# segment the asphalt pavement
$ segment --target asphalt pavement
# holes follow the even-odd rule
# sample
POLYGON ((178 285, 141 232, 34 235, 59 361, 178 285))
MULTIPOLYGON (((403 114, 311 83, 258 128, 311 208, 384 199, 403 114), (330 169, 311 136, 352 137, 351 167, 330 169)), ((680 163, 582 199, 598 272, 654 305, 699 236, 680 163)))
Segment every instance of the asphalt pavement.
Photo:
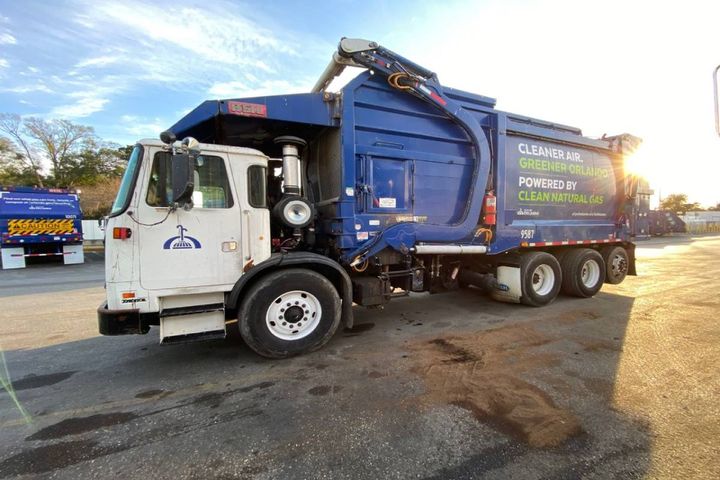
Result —
POLYGON ((339 332, 321 352, 276 362, 258 357, 233 332, 226 340, 177 346, 159 346, 156 329, 143 336, 103 337, 97 335, 94 309, 102 299, 102 262, 92 261, 79 268, 37 266, 20 273, 0 271, 0 341, 16 396, 30 418, 25 419, 7 392, 0 393, 0 478, 162 478, 175 479, 426 478, 601 479, 610 478, 716 478, 720 459, 720 360, 718 315, 720 311, 720 236, 657 238, 638 244, 638 274, 618 286, 606 285, 594 299, 559 298, 551 305, 540 309, 497 303, 473 290, 396 299, 383 310, 356 309, 356 328, 339 332), (60 290, 54 283, 67 278, 60 290))
POLYGON ((26 294, 38 294, 62 291, 70 291, 85 288, 102 286, 104 281, 104 257, 102 251, 85 251, 85 264, 64 265, 61 259, 54 257, 41 257, 29 259, 27 268, 4 270, 0 271, 0 298, 26 294))

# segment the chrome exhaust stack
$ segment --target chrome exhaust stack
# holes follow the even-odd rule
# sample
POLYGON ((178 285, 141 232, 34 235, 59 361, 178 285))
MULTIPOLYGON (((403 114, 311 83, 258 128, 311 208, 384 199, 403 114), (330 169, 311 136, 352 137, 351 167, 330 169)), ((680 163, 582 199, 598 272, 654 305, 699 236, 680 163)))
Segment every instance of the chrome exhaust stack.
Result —
POLYGON ((302 162, 300 158, 300 149, 306 146, 307 142, 300 138, 292 136, 282 136, 274 139, 274 143, 282 146, 282 154, 283 196, 273 209, 274 215, 286 226, 294 229, 298 229, 308 226, 313 220, 315 212, 311 204, 302 194, 302 162))

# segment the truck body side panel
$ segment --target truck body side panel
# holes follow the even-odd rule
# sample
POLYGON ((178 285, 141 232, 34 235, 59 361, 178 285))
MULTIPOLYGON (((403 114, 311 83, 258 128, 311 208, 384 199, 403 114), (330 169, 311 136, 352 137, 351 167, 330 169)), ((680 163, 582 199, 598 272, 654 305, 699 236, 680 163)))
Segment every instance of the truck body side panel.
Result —
MULTIPOLYGON (((360 248, 396 224, 408 223, 408 229, 395 229, 390 244, 410 246, 421 241, 476 244, 486 241, 478 231, 483 221, 478 217, 459 242, 456 227, 463 219, 472 192, 475 151, 467 132, 429 103, 390 87, 384 78, 364 72, 343 88, 341 99, 316 93, 219 101, 206 102, 171 128, 179 136, 191 135, 207 141, 272 150, 270 139, 277 135, 298 135, 327 152, 339 152, 340 171, 332 170, 333 181, 341 184, 332 190, 325 185, 320 196, 318 231, 321 243, 346 253, 360 248), (423 231, 433 239, 423 238, 418 232, 423 231), (339 127, 339 135, 327 133, 339 127), (414 229, 413 224, 429 228, 414 229), (443 227, 449 235, 443 238, 443 227), (331 190, 338 195, 326 195, 331 190)), ((612 149, 610 141, 583 137, 580 129, 495 110, 493 99, 445 87, 444 94, 472 116, 482 131, 473 133, 487 141, 491 168, 488 182, 497 197, 497 225, 487 253, 494 254, 524 247, 560 242, 576 243, 630 240, 624 225, 625 187, 621 156, 612 149)), ((319 155, 311 152, 306 160, 315 183, 323 184, 319 155)))
POLYGON ((341 234, 335 237, 340 250, 354 249, 388 227, 401 222, 414 222, 422 224, 451 225, 459 221, 466 207, 470 189, 474 153, 468 137, 462 129, 431 106, 409 95, 400 95, 388 86, 382 78, 368 77, 362 74, 343 89, 343 153, 345 170, 343 180, 344 189, 355 196, 347 196, 338 203, 338 215, 332 221, 341 224, 341 234), (349 158, 355 158, 355 168, 350 168, 349 158))
POLYGON ((497 242, 491 246, 491 252, 504 250, 507 246, 528 243, 614 239, 619 233, 617 229, 618 212, 622 205, 618 198, 619 187, 616 177, 617 166, 609 153, 577 145, 553 142, 532 137, 509 134, 504 136, 504 155, 498 162, 498 211, 497 242))

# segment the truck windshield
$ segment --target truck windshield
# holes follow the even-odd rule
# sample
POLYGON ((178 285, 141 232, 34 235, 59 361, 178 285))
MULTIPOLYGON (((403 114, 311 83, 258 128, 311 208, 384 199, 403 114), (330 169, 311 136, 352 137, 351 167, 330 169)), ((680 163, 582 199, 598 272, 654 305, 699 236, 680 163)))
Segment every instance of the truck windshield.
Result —
POLYGON ((122 179, 116 198, 111 209, 110 216, 114 216, 118 215, 127 209, 132 195, 132 191, 135 184, 140 165, 143 149, 139 144, 134 147, 129 159, 127 167, 122 179))

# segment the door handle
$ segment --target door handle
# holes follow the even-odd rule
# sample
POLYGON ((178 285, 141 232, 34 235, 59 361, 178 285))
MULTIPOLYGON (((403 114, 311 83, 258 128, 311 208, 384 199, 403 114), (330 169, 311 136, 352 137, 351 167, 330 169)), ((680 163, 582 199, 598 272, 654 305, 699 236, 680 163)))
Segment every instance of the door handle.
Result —
POLYGON ((245 231, 243 235, 243 241, 242 241, 244 253, 244 259, 249 261, 252 257, 251 246, 251 240, 250 242, 251 234, 250 210, 242 210, 243 220, 245 224, 245 231))

